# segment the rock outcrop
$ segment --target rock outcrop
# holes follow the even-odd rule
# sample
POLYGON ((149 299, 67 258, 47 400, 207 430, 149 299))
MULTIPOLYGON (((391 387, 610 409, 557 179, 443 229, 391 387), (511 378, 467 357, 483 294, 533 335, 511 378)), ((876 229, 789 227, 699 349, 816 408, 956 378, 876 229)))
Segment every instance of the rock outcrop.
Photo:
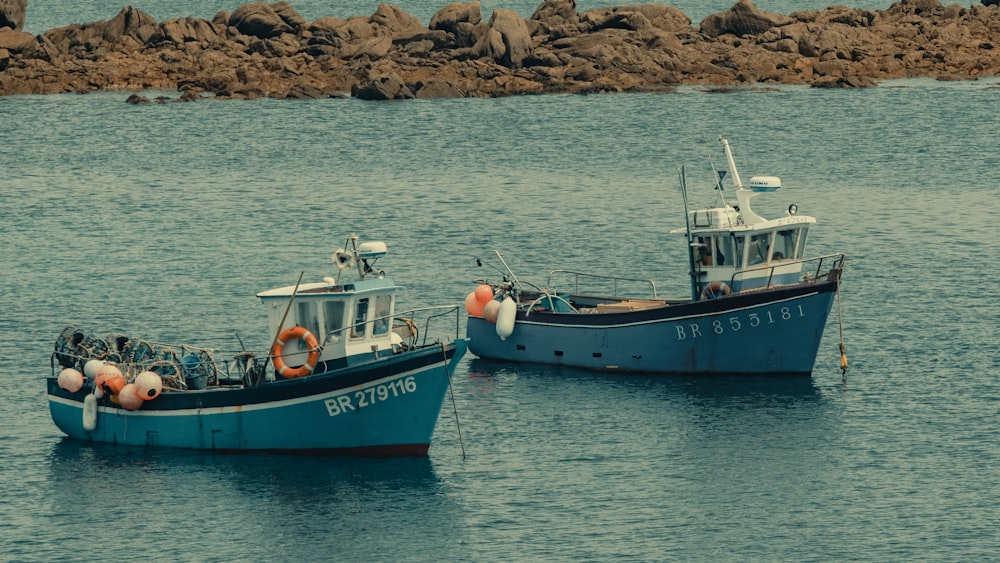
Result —
POLYGON ((15 31, 22 31, 25 20, 27 0, 0 0, 0 32, 5 28, 15 31))
POLYGON ((202 96, 300 98, 350 95, 375 101, 414 98, 667 90, 681 83, 717 87, 775 84, 806 84, 824 87, 867 87, 880 80, 918 76, 967 80, 1000 75, 1000 0, 981 0, 981 6, 944 6, 937 0, 901 0, 882 12, 838 6, 783 15, 761 11, 748 0, 740 0, 726 12, 710 15, 696 26, 679 10, 659 3, 577 11, 575 0, 544 0, 529 19, 499 8, 484 22, 479 1, 447 4, 426 25, 397 7, 381 4, 371 17, 325 17, 309 23, 287 2, 247 4, 211 19, 179 18, 160 22, 130 6, 108 21, 62 27, 35 36, 23 32, 26 0, 0 0, 0 95, 104 91, 180 90, 188 101, 202 96))

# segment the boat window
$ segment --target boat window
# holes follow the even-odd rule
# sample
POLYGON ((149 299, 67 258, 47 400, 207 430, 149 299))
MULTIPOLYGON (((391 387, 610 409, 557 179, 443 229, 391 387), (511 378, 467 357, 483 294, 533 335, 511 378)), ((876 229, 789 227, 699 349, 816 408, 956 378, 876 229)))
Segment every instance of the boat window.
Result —
POLYGON ((389 329, 389 325, 390 321, 389 316, 391 309, 391 295, 378 295, 375 299, 375 309, 373 327, 373 335, 379 335, 386 334, 389 329))
POLYGON ((713 250, 712 237, 704 237, 700 236, 696 238, 696 242, 699 246, 698 247, 699 259, 702 264, 706 266, 713 266, 713 250))
POLYGON ((342 330, 344 326, 344 321, 345 303, 342 301, 326 301, 324 304, 324 320, 326 332, 326 340, 335 342, 341 340, 342 336, 342 330))
POLYGON ((797 257, 805 257, 805 247, 808 230, 807 228, 802 228, 801 233, 799 237, 797 251, 797 257))
POLYGON ((732 266, 734 262, 733 241, 733 237, 721 236, 716 238, 715 264, 718 266, 732 266))
POLYGON ((796 229, 779 230, 776 237, 772 256, 772 260, 792 259, 797 258, 796 249, 797 236, 798 232, 796 229))
POLYGON ((362 298, 357 301, 351 334, 351 338, 364 338, 366 331, 366 324, 368 316, 369 298, 362 298))
POLYGON ((745 263, 745 244, 746 236, 733 236, 733 242, 735 246, 735 251, 734 255, 736 260, 735 264, 739 267, 745 263))
POLYGON ((318 319, 316 303, 311 301, 298 301, 296 308, 296 320, 298 325, 304 327, 318 338, 319 332, 319 319, 318 319))
POLYGON ((766 262, 770 248, 770 232, 755 234, 751 237, 748 260, 750 265, 766 262))

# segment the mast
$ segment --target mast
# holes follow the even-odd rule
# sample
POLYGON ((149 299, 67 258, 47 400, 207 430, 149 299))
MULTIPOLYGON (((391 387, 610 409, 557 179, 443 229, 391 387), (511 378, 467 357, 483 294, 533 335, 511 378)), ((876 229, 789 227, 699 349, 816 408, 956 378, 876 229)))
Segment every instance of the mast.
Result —
POLYGON ((735 186, 737 190, 744 189, 734 161, 729 144, 727 139, 721 137, 721 134, 719 139, 723 145, 728 166, 732 175, 735 186))
POLYGON ((692 301, 697 301, 699 296, 699 283, 697 278, 698 274, 695 269, 694 251, 688 206, 685 169, 683 164, 678 170, 680 186, 684 208, 685 224, 689 263, 689 274, 691 278, 692 301))

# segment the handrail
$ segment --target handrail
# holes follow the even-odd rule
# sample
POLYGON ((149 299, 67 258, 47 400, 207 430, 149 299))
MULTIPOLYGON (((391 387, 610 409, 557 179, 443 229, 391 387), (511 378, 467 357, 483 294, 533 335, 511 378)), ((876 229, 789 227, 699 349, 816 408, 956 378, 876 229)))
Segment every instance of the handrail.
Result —
POLYGON ((455 338, 458 339, 460 332, 460 313, 461 307, 458 305, 442 305, 440 306, 428 306, 409 309, 402 311, 397 311, 390 315, 386 315, 368 318, 362 323, 355 323, 327 332, 327 340, 334 334, 340 335, 356 326, 361 324, 374 323, 381 320, 388 320, 408 316, 412 316, 416 313, 428 311, 441 310, 442 312, 428 316, 425 323, 425 331, 424 333, 425 345, 429 330, 430 321, 435 318, 444 316, 454 311, 456 316, 455 327, 455 338))
POLYGON ((547 287, 552 288, 552 278, 554 274, 571 274, 575 276, 574 287, 575 285, 574 293, 579 293, 579 280, 581 276, 610 280, 614 280, 614 291, 613 296, 618 297, 618 281, 625 281, 649 283, 652 289, 653 298, 657 298, 655 282, 649 279, 621 277, 619 276, 609 276, 569 270, 553 270, 549 272, 547 283, 547 287))
MULTIPOLYGON (((784 261, 779 264, 772 264, 738 270, 734 272, 730 279, 730 286, 733 287, 736 281, 737 276, 743 275, 749 272, 761 272, 768 269, 767 282, 762 288, 767 288, 771 287, 775 269, 781 267, 789 265, 800 264, 804 265, 810 262, 817 261, 817 266, 815 272, 810 278, 809 272, 804 272, 805 277, 804 281, 815 281, 827 276, 834 270, 841 270, 846 259, 845 253, 834 253, 826 255, 801 259, 784 261), (833 259, 833 263, 827 271, 823 272, 823 263, 828 259, 833 259)), ((747 280, 745 276, 740 279, 747 280)))

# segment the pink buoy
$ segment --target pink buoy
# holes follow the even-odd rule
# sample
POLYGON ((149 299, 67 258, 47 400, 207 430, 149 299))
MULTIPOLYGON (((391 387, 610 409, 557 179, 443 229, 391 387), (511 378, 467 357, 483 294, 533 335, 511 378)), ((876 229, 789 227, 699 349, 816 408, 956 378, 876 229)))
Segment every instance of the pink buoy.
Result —
POLYGON ((159 375, 151 371, 143 371, 138 374, 134 382, 137 388, 138 395, 144 400, 152 400, 159 396, 162 390, 162 380, 159 375))
POLYGON ((142 397, 138 395, 138 388, 133 382, 124 386, 118 396, 118 404, 123 408, 133 411, 139 409, 144 401, 142 397))
POLYGON ((92 359, 87 361, 84 365, 84 372, 85 376, 91 378, 95 378, 97 373, 101 367, 102 367, 108 363, 102 360, 92 359))
POLYGON ((75 369, 71 368, 66 368, 61 371, 57 380, 59 387, 67 391, 74 393, 80 390, 84 383, 84 377, 82 373, 75 369))
POLYGON ((490 300, 483 308, 482 317, 490 323, 496 323, 498 318, 500 307, 500 302, 496 300, 490 300))

